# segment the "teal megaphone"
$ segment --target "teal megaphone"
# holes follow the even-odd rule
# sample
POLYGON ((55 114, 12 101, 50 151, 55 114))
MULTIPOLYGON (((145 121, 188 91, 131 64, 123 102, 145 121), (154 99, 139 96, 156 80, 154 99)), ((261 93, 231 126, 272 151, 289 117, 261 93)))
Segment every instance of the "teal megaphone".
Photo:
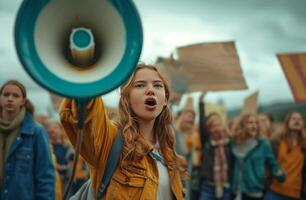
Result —
POLYGON ((18 13, 15 25, 15 43, 18 56, 26 72, 40 85, 46 89, 57 94, 75 99, 78 104, 78 133, 76 147, 76 155, 73 167, 72 175, 65 192, 64 199, 68 198, 69 191, 72 185, 73 179, 75 173, 80 147, 82 143, 85 111, 85 106, 87 99, 104 94, 113 90, 118 87, 130 76, 137 64, 141 53, 143 38, 142 28, 139 15, 132 1, 131 0, 24 0, 18 13))
POLYGON ((139 15, 132 0, 24 0, 20 8, 16 19, 15 28, 15 43, 18 56, 26 72, 42 87, 60 95, 76 99, 86 99, 107 93, 118 87, 130 76, 137 64, 141 53, 143 38, 142 27, 139 15))

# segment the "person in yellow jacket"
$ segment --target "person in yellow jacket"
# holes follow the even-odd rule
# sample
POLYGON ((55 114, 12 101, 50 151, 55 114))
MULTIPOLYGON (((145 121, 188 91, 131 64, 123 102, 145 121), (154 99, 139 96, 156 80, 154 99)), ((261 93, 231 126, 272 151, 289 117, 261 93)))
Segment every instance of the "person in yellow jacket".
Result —
MULTIPOLYGON (((178 156, 174 150, 175 140, 173 131, 171 126, 172 119, 168 103, 170 92, 169 88, 165 80, 155 67, 150 65, 139 64, 135 71, 126 84, 122 86, 119 104, 119 120, 116 124, 108 118, 105 107, 101 98, 96 98, 88 102, 87 106, 81 155, 89 163, 90 173, 94 196, 98 194, 98 190, 103 176, 108 156, 113 142, 119 128, 122 130, 122 136, 124 142, 118 166, 113 175, 106 192, 102 199, 131 199, 135 200, 140 199, 157 200, 174 199, 181 200, 184 198, 183 189, 181 182, 181 176, 187 177, 187 170, 182 157, 178 156)), ((77 110, 76 102, 68 99, 64 99, 61 106, 60 113, 61 121, 65 130, 73 145, 76 145, 77 119, 77 110)))

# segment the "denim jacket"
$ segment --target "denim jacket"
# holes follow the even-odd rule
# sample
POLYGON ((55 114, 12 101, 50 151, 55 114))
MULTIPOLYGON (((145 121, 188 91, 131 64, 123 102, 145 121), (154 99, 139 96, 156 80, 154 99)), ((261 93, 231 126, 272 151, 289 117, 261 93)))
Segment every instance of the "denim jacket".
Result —
POLYGON ((3 172, 4 178, 3 176, 2 190, 0 196, 0 200, 13 200, 17 199, 30 200, 34 199, 37 200, 41 199, 48 200, 46 199, 54 200, 54 169, 51 157, 50 149, 45 129, 36 123, 34 121, 31 115, 27 113, 22 123, 20 132, 19 132, 10 149, 4 164, 3 172))

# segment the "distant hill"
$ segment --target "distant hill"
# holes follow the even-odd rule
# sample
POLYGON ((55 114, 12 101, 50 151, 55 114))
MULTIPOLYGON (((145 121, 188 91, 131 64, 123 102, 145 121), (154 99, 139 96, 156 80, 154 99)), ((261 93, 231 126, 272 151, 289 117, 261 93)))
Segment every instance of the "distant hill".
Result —
MULTIPOLYGON (((275 103, 267 105, 259 105, 258 112, 259 113, 267 113, 273 116, 276 122, 277 121, 283 121, 288 112, 292 111, 296 111, 300 112, 303 116, 303 117, 306 121, 306 103, 298 104, 291 103, 285 102, 277 102, 279 103, 275 103)), ((228 118, 232 118, 239 115, 241 111, 241 109, 235 108, 237 109, 232 109, 227 112, 228 118)))

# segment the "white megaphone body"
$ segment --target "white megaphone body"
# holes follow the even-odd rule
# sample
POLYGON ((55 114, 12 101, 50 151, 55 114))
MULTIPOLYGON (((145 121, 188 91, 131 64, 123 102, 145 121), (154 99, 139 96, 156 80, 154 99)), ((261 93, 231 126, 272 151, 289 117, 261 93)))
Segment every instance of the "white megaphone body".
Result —
POLYGON ((15 43, 18 56, 23 66, 29 75, 39 84, 43 87, 55 93, 75 99, 86 99, 107 93, 118 87, 130 76, 137 64, 141 53, 143 37, 142 29, 140 18, 132 0, 24 0, 17 15, 15 26, 15 43))

